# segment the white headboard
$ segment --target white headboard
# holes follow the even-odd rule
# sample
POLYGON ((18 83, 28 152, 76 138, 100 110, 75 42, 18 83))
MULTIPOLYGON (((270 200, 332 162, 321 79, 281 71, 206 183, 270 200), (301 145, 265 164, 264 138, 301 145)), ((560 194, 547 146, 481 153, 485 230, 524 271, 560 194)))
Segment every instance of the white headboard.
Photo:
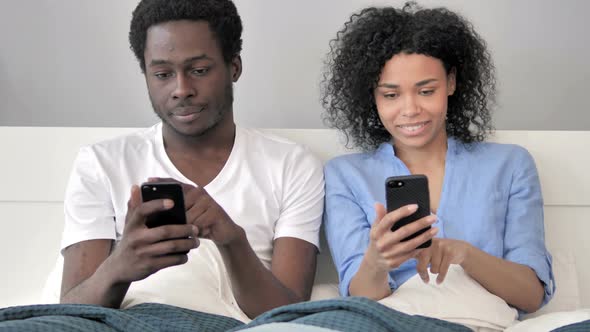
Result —
MULTIPOLYGON (((73 160, 80 146, 134 131, 134 128, 71 128, 49 127, 0 127, 0 150, 3 154, 0 171, 2 177, 0 195, 1 226, 0 239, 0 254, 2 265, 0 296, 0 307, 39 302, 44 283, 57 258, 63 223, 62 205, 65 188, 73 160)), ((525 147, 534 155, 541 178, 545 201, 547 245, 554 255, 558 294, 546 309, 548 311, 574 309, 581 306, 590 308, 590 261, 586 256, 590 251, 590 243, 586 239, 590 231, 590 174, 587 169, 590 164, 590 132, 558 131, 498 131, 492 141, 515 143, 525 147)), ((309 146, 323 160, 348 151, 342 145, 336 131, 324 129, 264 129, 309 146)), ((335 282, 327 250, 323 250, 319 263, 321 270, 315 282, 335 282)))

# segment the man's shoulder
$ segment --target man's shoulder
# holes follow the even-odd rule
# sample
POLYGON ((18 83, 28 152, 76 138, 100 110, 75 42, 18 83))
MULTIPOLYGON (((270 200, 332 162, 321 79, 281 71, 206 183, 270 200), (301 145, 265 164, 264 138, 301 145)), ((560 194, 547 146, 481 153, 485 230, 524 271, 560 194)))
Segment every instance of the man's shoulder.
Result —
POLYGON ((243 143, 250 152, 254 152, 265 157, 280 158, 280 159, 291 158, 298 158, 307 157, 315 160, 320 163, 319 159, 314 155, 309 147, 274 133, 267 131, 253 128, 241 127, 237 127, 243 143))
POLYGON ((153 145, 155 141, 157 129, 157 125, 146 128, 139 128, 135 131, 110 138, 83 146, 82 149, 91 151, 96 154, 105 155, 110 155, 114 154, 120 157, 120 153, 131 150, 134 151, 142 150, 143 147, 153 145))
POLYGON ((300 145, 300 144, 281 136, 268 131, 263 130, 255 128, 247 127, 235 126, 244 140, 248 140, 249 142, 258 144, 263 145, 267 145, 270 147, 294 147, 300 145))

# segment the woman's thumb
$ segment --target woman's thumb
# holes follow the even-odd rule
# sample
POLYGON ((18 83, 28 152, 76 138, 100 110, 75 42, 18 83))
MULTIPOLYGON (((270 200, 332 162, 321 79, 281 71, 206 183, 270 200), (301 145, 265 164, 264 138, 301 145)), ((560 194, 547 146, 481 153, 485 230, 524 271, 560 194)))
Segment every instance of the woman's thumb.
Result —
POLYGON ((383 219, 387 212, 386 209, 383 204, 379 203, 375 203, 374 208, 375 208, 376 216, 375 223, 378 223, 383 219))

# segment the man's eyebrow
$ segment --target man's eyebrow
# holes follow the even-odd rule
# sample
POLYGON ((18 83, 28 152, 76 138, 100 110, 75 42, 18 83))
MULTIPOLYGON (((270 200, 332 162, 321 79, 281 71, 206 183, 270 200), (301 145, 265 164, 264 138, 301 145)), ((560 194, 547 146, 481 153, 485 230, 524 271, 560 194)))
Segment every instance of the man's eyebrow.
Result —
POLYGON ((150 62, 149 66, 151 67, 152 66, 162 65, 171 64, 171 62, 166 60, 156 59, 152 59, 150 62))
POLYGON ((211 59, 205 54, 200 55, 196 56, 195 56, 184 60, 183 63, 186 64, 191 63, 195 61, 207 59, 211 59))
MULTIPOLYGON (((427 79, 420 81, 415 84, 415 86, 420 87, 439 80, 432 78, 430 79, 427 79)), ((378 84, 377 87, 380 87, 394 89, 401 87, 399 85, 390 83, 380 83, 382 84, 378 84)))
MULTIPOLYGON (((200 55, 185 59, 182 64, 187 64, 196 61, 205 59, 209 59, 209 57, 205 54, 201 54, 203 55, 200 55)), ((172 63, 171 61, 160 59, 152 59, 150 62, 149 66, 166 65, 171 65, 172 63)))

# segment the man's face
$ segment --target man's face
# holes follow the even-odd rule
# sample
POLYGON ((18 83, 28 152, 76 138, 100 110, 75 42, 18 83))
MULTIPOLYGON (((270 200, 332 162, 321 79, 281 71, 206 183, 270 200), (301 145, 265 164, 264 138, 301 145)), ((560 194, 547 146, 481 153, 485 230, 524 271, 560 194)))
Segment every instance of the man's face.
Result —
POLYGON ((229 65, 224 61, 220 47, 207 22, 182 20, 163 23, 148 28, 144 55, 146 66, 145 75, 151 102, 156 113, 162 120, 164 124, 177 133, 186 136, 200 136, 218 124, 232 112, 232 82, 237 81, 241 72, 241 60, 236 56, 229 65))

